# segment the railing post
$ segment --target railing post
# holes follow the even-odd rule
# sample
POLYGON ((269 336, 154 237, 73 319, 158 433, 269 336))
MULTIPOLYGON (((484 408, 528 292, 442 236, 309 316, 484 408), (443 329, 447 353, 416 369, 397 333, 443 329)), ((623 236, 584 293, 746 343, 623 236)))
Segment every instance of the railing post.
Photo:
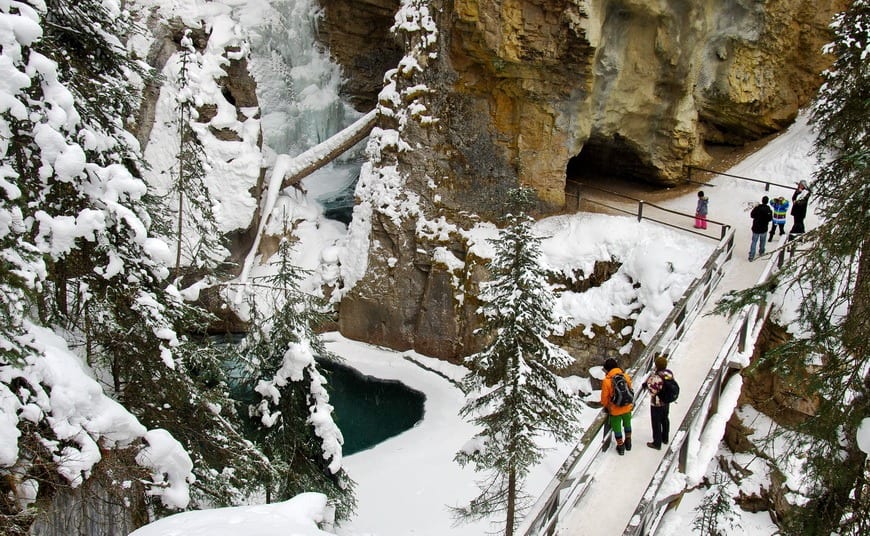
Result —
POLYGON ((795 252, 797 247, 797 242, 794 241, 793 240, 789 246, 787 246, 789 250, 789 259, 793 258, 795 256, 795 252))
POLYGON ((765 182, 765 192, 769 192, 770 190, 770 183, 766 182, 765 182))
POLYGON ((691 182, 692 180, 692 172, 693 166, 690 165, 686 167, 688 171, 687 174, 687 182, 691 182))
POLYGON ((723 369, 721 369, 717 375, 710 401, 708 408, 708 415, 718 413, 719 403, 725 380, 723 369))
POLYGON ((688 452, 690 440, 690 429, 686 429, 686 434, 680 447, 678 458, 678 468, 679 472, 685 474, 687 469, 689 453, 688 452))
POLYGON ((643 208, 644 202, 643 200, 639 200, 638 205, 638 212, 637 216, 638 222, 642 221, 643 213, 643 208))
POLYGON ((755 325, 765 317, 767 306, 767 299, 763 297, 758 305, 756 317, 753 323, 755 325))

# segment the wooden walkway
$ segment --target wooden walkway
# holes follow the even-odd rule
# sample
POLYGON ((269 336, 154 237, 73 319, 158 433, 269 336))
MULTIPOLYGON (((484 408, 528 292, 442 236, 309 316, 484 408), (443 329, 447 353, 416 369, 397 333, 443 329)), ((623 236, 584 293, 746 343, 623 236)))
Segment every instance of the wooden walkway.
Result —
MULTIPOLYGON (((590 535, 618 535, 623 533, 666 451, 649 449, 645 444, 651 440, 648 398, 636 407, 632 417, 633 431, 633 449, 620 457, 613 447, 598 456, 591 472, 592 484, 566 516, 556 534, 577 536, 590 535)), ((681 385, 680 400, 670 406, 670 427, 673 432, 679 428, 695 396, 698 392, 730 330, 730 322, 725 317, 708 315, 718 299, 728 291, 752 286, 761 274, 766 263, 760 262, 749 263, 742 254, 736 254, 728 264, 725 275, 671 357, 670 366, 681 385)), ((748 241, 735 239, 735 253, 748 248, 748 241)))

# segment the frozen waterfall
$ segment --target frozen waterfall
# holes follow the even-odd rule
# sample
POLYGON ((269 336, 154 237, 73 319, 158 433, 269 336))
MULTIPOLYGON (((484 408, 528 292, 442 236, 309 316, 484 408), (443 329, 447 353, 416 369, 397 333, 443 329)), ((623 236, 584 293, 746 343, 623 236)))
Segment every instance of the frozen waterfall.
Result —
MULTIPOLYGON (((327 139, 362 116, 339 97, 341 70, 316 41, 316 28, 322 13, 316 0, 269 0, 258 13, 261 21, 247 25, 252 35, 251 52, 251 70, 258 84, 257 92, 261 107, 264 144, 274 152, 294 156, 327 139)), ((326 216, 348 223, 353 202, 353 189, 360 170, 361 145, 305 179, 302 184, 310 198, 322 204, 326 216)))

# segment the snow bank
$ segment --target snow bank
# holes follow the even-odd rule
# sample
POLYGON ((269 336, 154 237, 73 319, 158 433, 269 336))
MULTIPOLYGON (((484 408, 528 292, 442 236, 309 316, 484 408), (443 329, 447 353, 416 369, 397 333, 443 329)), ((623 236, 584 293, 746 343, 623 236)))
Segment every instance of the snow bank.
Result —
POLYGON ((304 493, 284 502, 262 505, 234 507, 202 511, 193 511, 176 514, 151 523, 131 533, 130 536, 238 536, 242 533, 246 536, 275 536, 282 535, 305 536, 328 536, 332 534, 319 529, 321 523, 331 523, 326 496, 318 493, 304 493))

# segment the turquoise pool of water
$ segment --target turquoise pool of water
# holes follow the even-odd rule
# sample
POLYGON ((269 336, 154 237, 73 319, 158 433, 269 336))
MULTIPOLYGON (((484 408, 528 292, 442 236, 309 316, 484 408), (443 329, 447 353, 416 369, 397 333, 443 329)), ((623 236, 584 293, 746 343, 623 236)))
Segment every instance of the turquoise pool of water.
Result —
POLYGON ((351 367, 330 361, 321 360, 317 363, 328 379, 327 389, 330 395, 330 403, 334 406, 333 418, 342 432, 345 441, 343 451, 345 456, 367 449, 414 426, 423 419, 425 395, 394 380, 385 380, 364 375, 351 367))
MULTIPOLYGON (((317 359, 318 368, 327 378, 327 388, 330 398, 330 404, 334 407, 333 418, 340 429, 344 438, 343 455, 348 455, 367 449, 414 426, 423 419, 425 396, 421 392, 410 388, 398 381, 381 379, 365 375, 353 368, 339 362, 317 359)), ((244 403, 256 403, 259 396, 252 392, 243 379, 245 374, 241 366, 234 360, 230 359, 223 363, 230 377, 234 398, 244 403)), ((214 338, 224 344, 238 344, 242 334, 214 338)))

